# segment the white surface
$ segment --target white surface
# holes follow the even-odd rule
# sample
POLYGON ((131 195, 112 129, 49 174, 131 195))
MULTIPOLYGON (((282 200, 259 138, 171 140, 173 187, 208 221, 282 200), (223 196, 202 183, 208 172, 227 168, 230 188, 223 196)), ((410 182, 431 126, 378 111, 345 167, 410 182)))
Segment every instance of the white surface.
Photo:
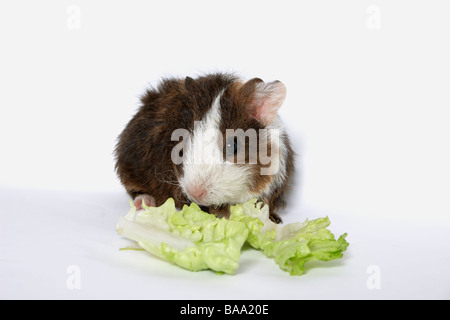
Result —
POLYGON ((445 1, 321 1, 227 1, 169 1, 75 1, 71 4, 55 0, 40 2, 30 1, 0 3, 0 91, 0 298, 23 297, 100 298, 114 297, 299 298, 449 298, 450 153, 449 142, 450 79, 449 4, 445 1), (236 72, 246 78, 259 77, 268 81, 277 79, 286 84, 288 92, 286 101, 280 112, 290 133, 298 163, 292 195, 285 217, 286 222, 329 215, 336 235, 348 231, 351 245, 345 258, 310 270, 304 277, 289 277, 257 253, 244 251, 241 268, 236 276, 217 276, 211 272, 189 273, 138 252, 118 251, 124 242, 113 231, 117 218, 128 210, 127 198, 114 173, 113 151, 116 138, 138 106, 138 98, 148 84, 154 84, 163 76, 175 75, 186 76, 215 70, 236 72), (81 273, 81 290, 67 290, 67 267, 77 265, 81 273), (368 290, 366 284, 372 265, 379 267, 381 289, 368 290))
MULTIPOLYGON (((235 275, 218 275, 211 271, 193 272, 187 271, 140 251, 118 251, 131 243, 115 234, 115 225, 119 215, 124 215, 128 210, 126 195, 118 193, 79 193, 5 189, 1 188, 0 214, 0 298, 79 299, 298 299, 387 299, 450 298, 450 253, 448 246, 450 235, 448 224, 421 224, 396 220, 357 218, 335 213, 328 213, 332 222, 330 229, 337 235, 348 231, 350 246, 343 259, 324 263, 310 263, 307 273, 299 277, 292 277, 280 270, 276 264, 257 251, 250 249, 243 251, 239 268, 235 275), (79 272, 79 289, 71 289, 71 280, 74 276, 73 265, 79 272), (379 287, 373 289, 373 267, 378 268, 379 287)), ((310 209, 304 209, 311 219, 324 214, 310 209)))

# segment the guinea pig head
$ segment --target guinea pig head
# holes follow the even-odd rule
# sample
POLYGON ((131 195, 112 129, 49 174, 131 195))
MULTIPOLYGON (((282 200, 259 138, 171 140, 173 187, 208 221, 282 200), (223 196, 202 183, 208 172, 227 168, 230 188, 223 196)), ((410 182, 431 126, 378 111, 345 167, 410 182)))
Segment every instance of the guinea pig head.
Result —
MULTIPOLYGON (((175 165, 180 188, 187 198, 199 205, 217 207, 226 204, 241 203, 253 198, 260 198, 268 195, 283 179, 284 132, 277 113, 286 96, 286 88, 280 81, 266 83, 256 78, 246 82, 234 81, 221 88, 217 88, 217 93, 200 118, 196 119, 191 128, 180 128, 171 138, 179 143, 172 150, 172 160, 175 165)), ((186 93, 189 97, 190 107, 194 109, 202 104, 202 84, 188 77, 185 81, 186 93)))

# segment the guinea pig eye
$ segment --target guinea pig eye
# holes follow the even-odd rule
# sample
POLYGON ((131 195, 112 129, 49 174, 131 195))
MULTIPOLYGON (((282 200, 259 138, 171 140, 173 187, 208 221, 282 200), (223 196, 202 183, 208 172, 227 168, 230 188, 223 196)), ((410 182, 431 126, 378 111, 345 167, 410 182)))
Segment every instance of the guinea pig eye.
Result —
POLYGON ((234 137, 228 141, 226 145, 226 151, 227 155, 236 155, 238 151, 238 142, 237 137, 234 137))

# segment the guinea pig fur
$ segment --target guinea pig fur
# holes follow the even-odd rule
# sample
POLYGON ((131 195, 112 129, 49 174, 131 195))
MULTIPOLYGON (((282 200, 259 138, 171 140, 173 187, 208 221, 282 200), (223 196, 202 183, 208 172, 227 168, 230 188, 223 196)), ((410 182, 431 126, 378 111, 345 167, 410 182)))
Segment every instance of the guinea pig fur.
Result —
POLYGON ((286 94, 286 87, 279 81, 265 83, 262 79, 255 78, 245 82, 232 74, 216 73, 202 76, 195 79, 188 77, 184 79, 172 78, 163 79, 156 88, 149 88, 141 98, 141 105, 118 138, 115 151, 116 161, 116 173, 139 210, 144 200, 147 205, 159 206, 172 196, 178 208, 195 201, 203 210, 221 217, 229 215, 229 206, 255 198, 269 206, 271 219, 279 224, 281 220, 276 212, 286 205, 285 200, 294 168, 294 154, 290 146, 289 139, 278 114, 278 110, 284 101, 286 94))

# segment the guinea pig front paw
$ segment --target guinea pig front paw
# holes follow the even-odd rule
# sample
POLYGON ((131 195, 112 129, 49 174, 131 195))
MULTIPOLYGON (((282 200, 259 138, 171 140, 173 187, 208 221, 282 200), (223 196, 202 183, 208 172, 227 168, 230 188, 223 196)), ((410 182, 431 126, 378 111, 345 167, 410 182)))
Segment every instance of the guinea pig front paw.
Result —
POLYGON ((277 224, 281 224, 282 222, 282 221, 281 217, 277 214, 273 212, 271 212, 269 216, 269 219, 273 222, 277 224))
POLYGON ((136 208, 136 210, 140 210, 143 209, 142 202, 144 201, 146 206, 153 207, 157 206, 156 205, 155 199, 151 196, 147 194, 140 194, 142 195, 138 195, 134 200, 134 205, 136 208))
POLYGON ((217 207, 211 206, 208 210, 209 213, 214 215, 218 218, 222 218, 229 219, 230 213, 230 206, 227 204, 217 207))

